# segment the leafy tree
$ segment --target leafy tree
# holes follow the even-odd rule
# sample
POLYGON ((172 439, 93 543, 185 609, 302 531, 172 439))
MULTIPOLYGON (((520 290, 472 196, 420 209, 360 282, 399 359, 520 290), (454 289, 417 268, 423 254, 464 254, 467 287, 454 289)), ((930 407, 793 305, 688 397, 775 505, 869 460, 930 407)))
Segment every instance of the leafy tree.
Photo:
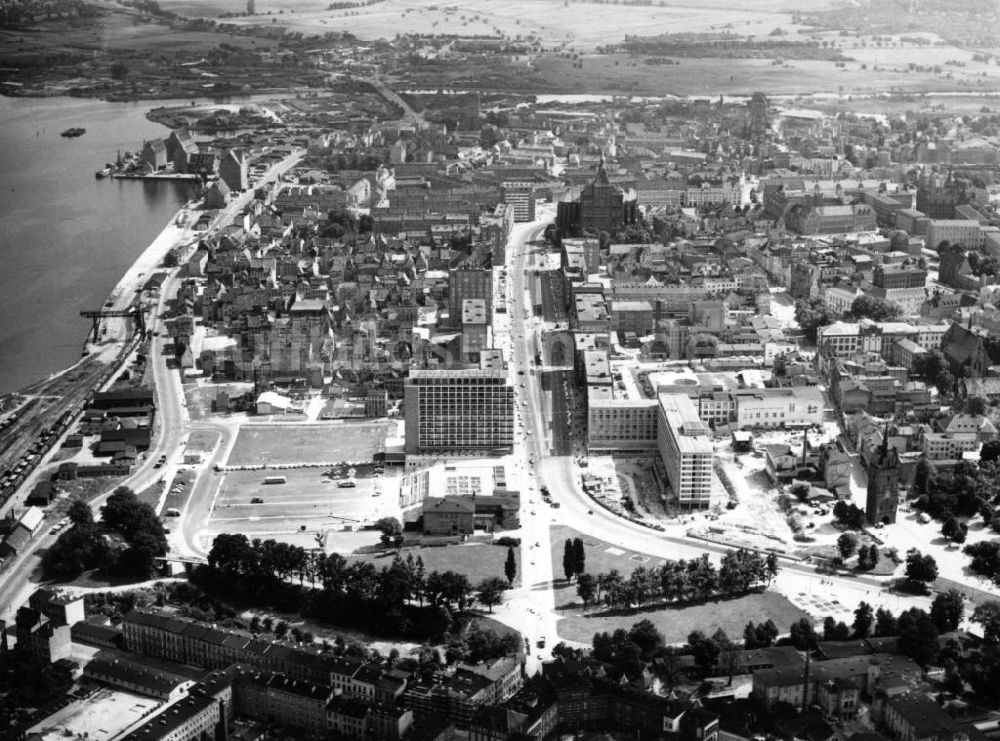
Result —
POLYGON ((833 617, 828 616, 824 619, 823 628, 824 631, 823 636, 824 641, 847 641, 850 637, 850 630, 845 623, 836 621, 833 617))
POLYGON ((694 631, 688 635, 687 643, 696 664, 705 674, 714 668, 718 661, 720 653, 720 647, 713 639, 708 637, 701 631, 694 631))
POLYGON ((504 567, 504 571, 509 587, 512 587, 517 574, 517 562, 513 546, 508 546, 506 559, 504 567))
POLYGON ((755 632, 756 636, 756 641, 759 647, 768 647, 773 645, 779 634, 779 629, 771 618, 758 626, 755 632))
POLYGON ((391 517, 386 517, 378 520, 374 525, 374 529, 380 533, 380 541, 383 546, 398 548, 402 546, 404 539, 402 526, 398 519, 391 517))
POLYGON ((809 342, 815 343, 817 338, 817 330, 821 327, 831 324, 836 318, 829 310, 825 303, 817 299, 807 301, 796 301, 794 318, 802 329, 809 342))
POLYGON ((927 666, 936 656, 938 648, 938 631, 930 617, 926 612, 918 608, 911 608, 901 614, 898 621, 899 637, 899 649, 906 655, 922 666, 927 666))
POLYGON ((1000 439, 995 440, 990 440, 984 443, 983 444, 980 451, 980 463, 992 462, 1000 460, 1000 439))
POLYGON ((584 573, 579 576, 577 582, 577 593, 584 605, 584 607, 593 602, 597 594, 597 581, 593 575, 584 573))
POLYGON ((898 634, 898 622, 894 615, 887 609, 879 607, 876 611, 875 620, 874 637, 880 637, 893 636, 898 634))
POLYGON ((938 575, 938 569, 935 559, 929 555, 923 556, 919 550, 912 549, 907 553, 905 576, 910 582, 925 585, 935 580, 938 575))
POLYGON ((964 612, 964 601, 961 593, 955 589, 951 589, 944 593, 939 593, 932 602, 930 613, 930 618, 940 633, 945 633, 957 630, 961 622, 964 612))
POLYGON ((790 626, 790 639, 794 647, 800 650, 813 650, 816 648, 818 641, 813 624, 808 618, 802 618, 790 626))
POLYGON ((845 560, 854 554, 857 549, 858 543, 858 538, 854 533, 848 532, 844 532, 839 537, 837 541, 837 545, 841 558, 845 560))
POLYGON ((995 580, 1000 573, 1000 543, 993 541, 982 541, 965 546, 963 552, 971 557, 970 564, 970 570, 974 573, 995 580))
POLYGON ((633 625, 628 634, 628 640, 636 644, 640 649, 645 660, 650 660, 656 651, 664 646, 664 637, 651 621, 647 619, 643 619, 633 625))
POLYGON ((67 515, 71 523, 87 527, 94 525, 93 513, 90 507, 83 501, 75 498, 67 511, 67 515))
POLYGON ((808 499, 811 489, 810 485, 805 482, 797 482, 791 486, 790 491, 791 494, 801 501, 805 501, 808 499))
POLYGON ((979 624, 983 630, 984 641, 988 644, 993 645, 1000 643, 1000 602, 996 601, 985 601, 976 607, 971 617, 971 621, 979 624))
POLYGON ((903 313, 902 309, 898 304, 866 293, 852 301, 851 312, 856 319, 868 318, 879 322, 897 320, 903 313))
POLYGON ((863 639, 868 638, 871 633, 874 619, 873 608, 867 603, 862 600, 854 612, 854 619, 852 636, 857 639, 863 639))
POLYGON ((849 503, 843 500, 839 500, 834 504, 833 511, 834 516, 840 524, 853 529, 858 529, 862 526, 864 519, 864 511, 862 510, 853 503, 849 503))
POLYGON ((949 394, 953 388, 955 380, 950 371, 950 367, 947 360, 939 349, 934 349, 914 357, 913 368, 914 374, 921 376, 929 383, 937 387, 942 394, 949 394))
MULTIPOLYGON (((767 585, 769 586, 771 582, 778 574, 780 570, 779 560, 777 554, 773 552, 769 552, 765 560, 765 574, 767 585)), ((769 624, 773 625, 772 621, 768 620, 769 624)))
POLYGON ((119 81, 126 79, 129 71, 128 65, 121 61, 119 61, 112 64, 109 69, 112 78, 119 81))
POLYGON ((982 416, 986 414, 989 406, 989 403, 987 399, 981 396, 971 396, 966 399, 964 406, 964 412, 969 415, 976 416, 982 416))
POLYGON ((274 634, 278 639, 282 639, 287 635, 289 628, 288 623, 283 620, 279 620, 274 626, 273 630, 274 634))
POLYGON ((720 628, 713 635, 711 640, 718 646, 719 650, 718 663, 720 667, 727 675, 729 684, 731 685, 733 677, 742 666, 742 653, 739 645, 730 639, 724 630, 720 628))
POLYGON ((477 600, 482 604, 488 608, 491 614, 494 606, 502 603, 504 593, 508 588, 508 583, 498 577, 490 577, 482 581, 478 587, 477 600))
POLYGON ((571 579, 576 572, 575 569, 574 553, 572 539, 567 538, 564 545, 564 552, 562 561, 564 574, 567 581, 571 579))
POLYGON ((565 661, 577 661, 583 658, 584 653, 582 649, 578 649, 570 647, 566 643, 561 641, 552 648, 551 653, 554 659, 565 661))
POLYGON ((943 524, 941 532, 944 537, 956 543, 963 543, 967 535, 968 527, 962 523, 960 523, 954 515, 950 515, 943 524))

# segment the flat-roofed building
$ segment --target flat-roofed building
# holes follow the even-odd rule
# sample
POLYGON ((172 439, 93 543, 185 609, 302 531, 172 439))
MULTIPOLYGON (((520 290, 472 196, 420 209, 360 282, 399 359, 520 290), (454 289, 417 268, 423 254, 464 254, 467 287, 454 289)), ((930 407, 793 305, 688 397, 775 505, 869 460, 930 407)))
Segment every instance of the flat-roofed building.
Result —
POLYGON ((425 370, 411 370, 404 386, 406 453, 462 451, 511 451, 513 444, 513 414, 514 394, 505 370, 483 369, 459 369, 425 370))
POLYGON ((660 394, 658 401, 658 422, 657 437, 658 447, 666 473, 667 479, 680 506, 695 509, 708 508, 711 500, 711 484, 713 464, 713 448, 708 426, 699 418, 697 410, 690 398, 684 394, 660 394))
POLYGON ((588 385, 588 427, 587 436, 588 448, 592 450, 644 450, 657 448, 657 401, 653 399, 631 399, 618 397, 611 385, 588 385))
POLYGON ((654 322, 654 310, 651 302, 638 300, 614 300, 611 305, 611 328, 616 331, 632 331, 644 336, 652 333, 654 322))
POLYGON ((503 202, 513 207, 514 222, 519 223, 530 222, 535 219, 535 188, 532 182, 514 182, 508 181, 501 184, 503 202))
POLYGON ((815 387, 802 386, 782 389, 742 389, 731 392, 735 402, 736 427, 739 429, 801 427, 822 425, 824 405, 821 391, 815 387))

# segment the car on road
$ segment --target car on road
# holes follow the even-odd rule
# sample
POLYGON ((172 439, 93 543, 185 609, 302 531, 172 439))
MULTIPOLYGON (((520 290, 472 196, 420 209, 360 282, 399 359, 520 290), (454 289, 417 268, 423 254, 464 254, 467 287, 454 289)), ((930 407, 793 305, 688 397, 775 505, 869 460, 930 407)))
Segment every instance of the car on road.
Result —
POLYGON ((253 497, 249 500, 251 504, 263 504, 264 500, 260 497, 253 497))

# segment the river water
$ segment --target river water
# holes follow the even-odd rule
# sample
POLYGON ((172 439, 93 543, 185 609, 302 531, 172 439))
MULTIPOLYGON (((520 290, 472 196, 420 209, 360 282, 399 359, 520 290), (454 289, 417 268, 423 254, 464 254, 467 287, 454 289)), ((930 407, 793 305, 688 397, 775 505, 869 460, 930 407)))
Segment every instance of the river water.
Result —
POLYGON ((150 103, 116 103, 70 98, 29 99, 0 97, 0 336, 0 394, 9 393, 78 361, 90 322, 78 316, 81 309, 99 309, 124 272, 193 193, 189 183, 95 179, 94 172, 121 151, 140 149, 143 139, 167 135, 167 128, 144 119, 150 103), (80 138, 62 138, 59 132, 76 125, 87 130, 80 138))

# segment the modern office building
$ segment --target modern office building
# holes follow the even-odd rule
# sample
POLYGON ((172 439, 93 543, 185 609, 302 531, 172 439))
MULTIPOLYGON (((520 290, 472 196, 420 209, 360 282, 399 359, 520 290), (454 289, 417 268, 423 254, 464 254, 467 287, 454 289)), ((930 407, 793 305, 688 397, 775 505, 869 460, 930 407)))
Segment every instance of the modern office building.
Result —
POLYGON ((502 195, 504 203, 513 207, 514 222, 519 223, 530 222, 535 219, 535 191, 534 184, 530 182, 503 182, 502 187, 502 195))
POLYGON ((404 386, 406 453, 423 453, 475 451, 509 452, 513 445, 513 417, 514 391, 508 380, 507 371, 502 369, 463 369, 421 370, 412 370, 404 386))
POLYGON ((708 426, 699 418, 697 409, 687 394, 660 394, 659 402, 658 446, 669 484, 680 507, 695 509, 709 508, 711 497, 711 481, 713 466, 713 446, 708 426))

